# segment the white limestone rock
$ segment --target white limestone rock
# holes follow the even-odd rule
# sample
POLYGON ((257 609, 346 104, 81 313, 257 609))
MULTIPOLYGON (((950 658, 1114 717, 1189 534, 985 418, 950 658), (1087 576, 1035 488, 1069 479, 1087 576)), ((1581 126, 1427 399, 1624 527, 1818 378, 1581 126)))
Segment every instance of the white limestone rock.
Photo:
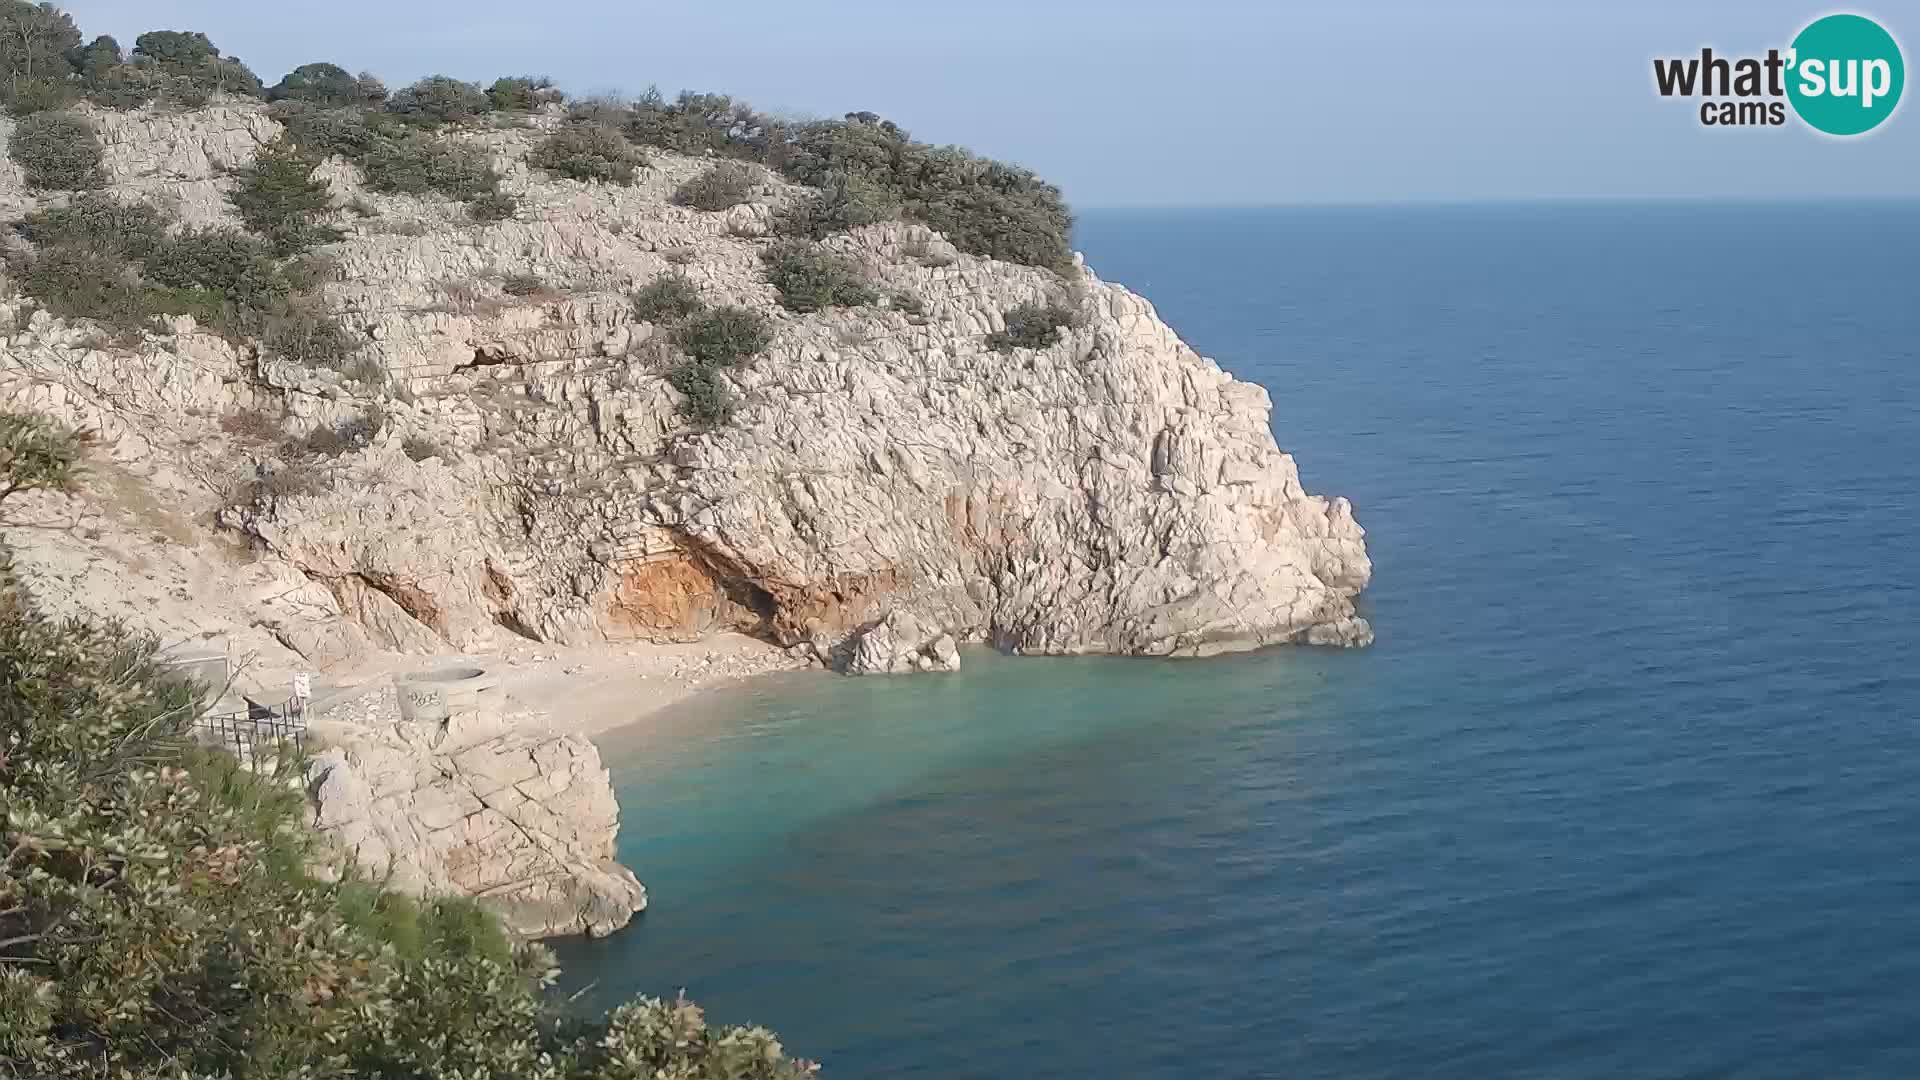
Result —
POLYGON ((510 725, 452 752, 439 752, 370 727, 320 724, 315 732, 332 746, 313 755, 306 776, 314 827, 367 873, 417 895, 469 895, 498 914, 509 929, 524 937, 612 933, 646 907, 646 890, 633 874, 613 860, 619 816, 609 776, 592 744, 582 738, 510 725))

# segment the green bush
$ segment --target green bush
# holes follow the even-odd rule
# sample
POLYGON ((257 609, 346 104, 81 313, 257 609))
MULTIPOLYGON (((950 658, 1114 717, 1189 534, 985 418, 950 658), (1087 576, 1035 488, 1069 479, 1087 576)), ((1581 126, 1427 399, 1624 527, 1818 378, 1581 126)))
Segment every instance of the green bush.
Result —
POLYGON ((267 353, 308 366, 344 370, 356 350, 354 340, 316 296, 293 298, 265 315, 260 335, 262 347, 267 353))
POLYGON ((630 185, 633 180, 635 169, 646 164, 644 157, 616 130, 603 126, 587 124, 569 124, 550 135, 528 155, 528 164, 574 180, 630 185))
POLYGON ((251 164, 238 172, 237 183, 228 198, 247 227, 268 240, 275 254, 286 256, 305 252, 313 247, 337 241, 345 234, 324 222, 332 213, 329 183, 311 176, 320 162, 283 136, 259 150, 251 164))
POLYGON ((204 104, 207 95, 218 92, 256 97, 264 96, 264 88, 258 77, 237 58, 223 57, 204 32, 152 31, 137 37, 131 59, 134 65, 148 69, 165 77, 164 94, 178 103, 190 106, 204 104))
POLYGON ((753 166, 737 162, 723 162, 709 168, 681 185, 674 194, 672 201, 679 205, 710 212, 726 210, 749 200, 761 183, 760 173, 753 166))
POLYGON ((134 331, 148 324, 150 313, 140 281, 129 264, 118 252, 74 245, 56 245, 32 254, 18 274, 21 290, 56 316, 93 319, 123 331, 134 331))
POLYGON ((295 101, 282 101, 272 108, 271 115, 285 126, 296 144, 304 151, 321 156, 338 155, 356 162, 382 143, 412 136, 411 130, 398 118, 381 113, 349 108, 341 109, 322 108, 295 101))
POLYGON ((359 161, 369 186, 377 191, 406 194, 440 193, 454 199, 467 200, 493 193, 497 188, 498 179, 484 153, 474 147, 443 142, 429 135, 413 134, 403 139, 378 143, 359 161))
POLYGON ((795 312, 808 313, 836 306, 854 307, 874 303, 879 295, 869 283, 863 271, 851 260, 822 250, 805 241, 790 241, 773 246, 762 253, 768 281, 779 289, 782 305, 795 312))
POLYGON ((144 203, 123 203, 104 193, 89 192, 77 195, 63 206, 49 206, 30 213, 20 224, 20 231, 38 247, 70 245, 111 253, 123 259, 135 260, 144 259, 159 247, 166 237, 166 221, 156 208, 144 203))
POLYGON ((120 46, 116 39, 110 35, 101 35, 84 45, 76 45, 66 52, 65 58, 79 80, 86 84, 106 77, 116 67, 126 62, 120 46))
POLYGON ((774 231, 781 235, 808 238, 818 240, 832 234, 895 219, 899 213, 899 206, 876 185, 862 177, 837 174, 817 194, 796 200, 775 218, 774 231))
POLYGON ((16 124, 10 140, 9 152, 13 161, 22 167, 28 187, 42 189, 82 190, 102 187, 105 182, 102 147, 91 123, 81 116, 64 112, 40 112, 21 118, 16 124))
POLYGON ((779 130, 778 125, 753 111, 749 106, 724 95, 684 92, 670 103, 656 90, 651 90, 628 109, 625 119, 625 133, 636 143, 695 156, 706 154, 764 161, 779 130))
POLYGON ((1058 304, 1025 304, 1006 312, 1003 317, 1005 328, 989 335, 986 343, 997 352, 1010 352, 1017 348, 1038 349, 1049 347, 1057 341, 1061 329, 1075 324, 1076 318, 1072 312, 1058 304))
POLYGON ((735 396, 721 379, 719 368, 690 359, 683 359, 668 370, 667 381, 683 396, 679 408, 682 415, 696 424, 709 427, 721 426, 730 421, 737 404, 735 396))
POLYGON ((734 395, 720 377, 724 370, 744 362, 764 349, 772 341, 772 329, 764 317, 750 310, 736 307, 724 307, 691 314, 679 326, 673 339, 686 354, 667 372, 667 382, 682 394, 681 413, 697 424, 714 427, 730 420, 736 404, 734 395))
POLYGON ((464 122, 491 111, 493 105, 486 92, 477 85, 438 74, 422 79, 392 95, 385 107, 411 124, 432 127, 464 122))
POLYGON ((330 63, 318 62, 298 66, 267 91, 269 101, 299 101, 326 107, 348 107, 363 103, 362 88, 358 79, 344 68, 330 63))
POLYGON ((647 322, 659 324, 672 324, 704 310, 705 306, 698 289, 692 282, 679 274, 664 273, 657 276, 645 286, 633 293, 631 300, 635 317, 647 322))
POLYGON ((845 120, 811 123, 794 132, 784 172, 799 182, 826 186, 842 176, 866 180, 897 202, 908 217, 942 231, 960 250, 992 258, 1061 270, 1071 266, 1071 218, 1058 190, 1024 169, 978 157, 957 147, 934 147, 913 140, 899 128, 870 114, 854 114, 845 120))
POLYGON ((41 112, 64 109, 71 104, 77 95, 77 87, 74 81, 62 78, 37 78, 19 80, 5 87, 4 95, 8 112, 16 117, 41 112))
POLYGON ((498 78, 486 92, 492 108, 497 111, 530 111, 546 101, 558 97, 552 80, 544 77, 521 76, 498 78))
POLYGON ((85 471, 83 460, 87 438, 36 414, 0 411, 0 502, 17 493, 41 490, 67 493, 77 486, 85 471))
POLYGON ((468 201, 468 211, 473 220, 484 223, 491 223, 510 219, 517 213, 518 205, 516 198, 503 192, 493 191, 476 196, 468 201))
POLYGON ((210 228, 184 231, 163 241, 144 262, 145 277, 154 284, 173 289, 198 289, 217 294, 244 308, 266 309, 288 297, 292 288, 273 260, 271 248, 261 240, 232 228, 210 228))
POLYGON ((675 342, 695 361, 717 367, 727 367, 743 362, 766 348, 772 342, 773 330, 765 317, 749 309, 729 306, 698 313, 681 324, 675 335, 675 342))

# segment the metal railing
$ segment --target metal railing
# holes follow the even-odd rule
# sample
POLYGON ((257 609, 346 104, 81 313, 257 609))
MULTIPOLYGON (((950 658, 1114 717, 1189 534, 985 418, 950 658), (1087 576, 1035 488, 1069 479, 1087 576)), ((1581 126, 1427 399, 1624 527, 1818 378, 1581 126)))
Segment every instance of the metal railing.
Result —
POLYGON ((228 750, 248 769, 280 762, 297 755, 305 749, 307 726, 306 712, 301 701, 291 700, 280 706, 252 706, 245 710, 204 714, 193 722, 193 735, 202 743, 228 750))

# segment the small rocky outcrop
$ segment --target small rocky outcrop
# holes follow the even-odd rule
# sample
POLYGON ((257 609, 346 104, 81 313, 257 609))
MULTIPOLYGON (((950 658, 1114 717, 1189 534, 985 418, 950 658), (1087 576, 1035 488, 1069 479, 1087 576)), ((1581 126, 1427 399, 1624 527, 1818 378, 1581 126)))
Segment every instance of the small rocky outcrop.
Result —
MULTIPOLYGON (((625 926, 648 902, 645 887, 613 857, 619 814, 609 776, 592 744, 579 736, 552 733, 475 701, 469 686, 464 699, 430 719, 407 716, 390 688, 315 724, 315 736, 330 747, 312 755, 306 778, 315 827, 369 875, 409 894, 469 894, 500 915, 505 925, 527 938, 584 933, 599 937, 625 926)), ((401 683, 399 702, 420 693, 419 683, 401 683)))
POLYGON ((923 626, 911 613, 895 612, 850 638, 844 648, 846 653, 836 666, 848 674, 904 674, 922 672, 960 670, 961 662, 956 641, 951 634, 936 627, 923 626))

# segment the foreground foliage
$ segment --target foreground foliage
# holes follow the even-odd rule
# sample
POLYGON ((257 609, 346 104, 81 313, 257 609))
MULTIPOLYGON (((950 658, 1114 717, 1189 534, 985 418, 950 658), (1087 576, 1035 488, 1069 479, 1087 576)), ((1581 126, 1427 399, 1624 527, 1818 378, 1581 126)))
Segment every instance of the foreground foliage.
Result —
MULTIPOLYGON (((353 877, 330 883, 309 876, 317 842, 302 825, 304 799, 290 783, 243 771, 224 753, 198 750, 187 737, 199 691, 168 677, 151 644, 112 627, 51 620, 40 614, 0 558, 0 1075, 41 1077, 460 1078, 467 1080, 629 1080, 633 1078, 788 1080, 813 1075, 813 1066, 787 1058, 771 1034, 759 1028, 712 1028, 691 1003, 642 999, 591 1022, 555 1011, 542 991, 555 975, 548 949, 508 941, 492 918, 467 900, 413 901, 353 877)), ((79 443, 42 420, 0 416, 0 487, 70 488, 79 443)))

